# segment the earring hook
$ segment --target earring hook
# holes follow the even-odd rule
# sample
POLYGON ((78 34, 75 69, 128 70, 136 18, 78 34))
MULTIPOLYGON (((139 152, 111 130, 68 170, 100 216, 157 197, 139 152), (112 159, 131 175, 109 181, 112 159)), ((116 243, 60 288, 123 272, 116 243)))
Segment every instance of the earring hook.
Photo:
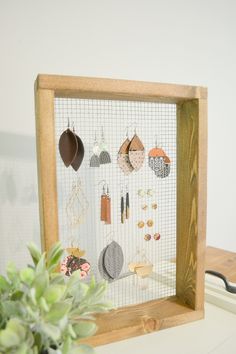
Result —
POLYGON ((128 132, 128 129, 134 126, 134 132, 136 135, 136 129, 137 123, 135 122, 131 123, 130 125, 126 126, 126 136, 128 132))
POLYGON ((102 179, 104 180, 100 180, 98 183, 98 187, 102 182, 103 184, 104 185, 108 185, 105 179, 102 179))

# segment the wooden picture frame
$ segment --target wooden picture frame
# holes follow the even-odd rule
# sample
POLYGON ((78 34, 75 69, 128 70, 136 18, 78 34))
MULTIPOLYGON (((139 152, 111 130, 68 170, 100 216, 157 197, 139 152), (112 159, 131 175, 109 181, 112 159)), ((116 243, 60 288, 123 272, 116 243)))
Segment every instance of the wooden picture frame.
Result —
POLYGON ((107 79, 48 75, 38 75, 35 84, 36 123, 38 170, 40 211, 42 249, 48 250, 58 239, 58 217, 55 146, 54 103, 54 97, 87 98, 176 103, 177 107, 177 223, 176 296, 118 309, 106 314, 98 315, 97 320, 99 329, 96 335, 87 341, 93 345, 99 345, 166 328, 204 318, 204 267, 206 220, 207 168, 207 89, 201 87, 107 79))

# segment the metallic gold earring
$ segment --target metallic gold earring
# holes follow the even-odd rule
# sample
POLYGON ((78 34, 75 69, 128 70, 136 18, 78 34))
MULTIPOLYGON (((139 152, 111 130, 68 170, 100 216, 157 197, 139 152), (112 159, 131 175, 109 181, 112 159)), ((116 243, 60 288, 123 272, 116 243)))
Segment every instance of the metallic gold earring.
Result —
POLYGON ((152 227, 154 223, 152 219, 149 219, 147 222, 147 226, 150 227, 152 227))
POLYGON ((145 224, 143 221, 139 221, 137 225, 139 229, 140 228, 143 228, 145 224))
POLYGON ((160 240, 161 236, 160 233, 155 233, 153 237, 154 240, 160 240))

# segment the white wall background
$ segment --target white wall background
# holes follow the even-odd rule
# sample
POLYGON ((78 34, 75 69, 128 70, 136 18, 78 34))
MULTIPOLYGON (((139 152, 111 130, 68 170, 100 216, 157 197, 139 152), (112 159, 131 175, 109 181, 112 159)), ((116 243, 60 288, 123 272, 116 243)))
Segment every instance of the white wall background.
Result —
MULTIPOLYGON (((236 73, 235 67, 236 57, 236 4, 234 0, 168 0, 164 1, 156 0, 104 0, 96 1, 68 0, 35 1, 31 0, 0 0, 0 129, 1 137, 0 142, 1 176, 9 172, 13 177, 16 196, 24 192, 26 182, 18 179, 19 170, 17 162, 23 171, 27 163, 31 166, 29 184, 36 191, 36 172, 34 144, 35 127, 34 122, 34 99, 33 84, 37 74, 42 73, 106 77, 189 84, 209 86, 209 168, 208 191, 208 221, 207 244, 236 251, 236 224, 235 209, 236 193, 234 152, 236 147, 235 131, 236 125, 235 85, 236 73), (24 149, 19 155, 23 143, 24 149)), ((7 236, 8 242, 15 243, 21 229, 16 219, 16 208, 11 212, 14 202, 10 202, 12 190, 6 192, 6 185, 1 183, 1 195, 8 193, 8 203, 2 196, 0 217, 1 241, 4 237, 4 231, 10 223, 11 232, 7 236), (7 209, 9 218, 4 217, 7 209)), ((22 242, 31 238, 37 239, 37 213, 30 210, 20 217, 28 227, 22 227, 22 242)), ((1 251, 6 255, 8 245, 1 242, 1 251)), ((22 200, 16 198, 19 208, 22 200)))

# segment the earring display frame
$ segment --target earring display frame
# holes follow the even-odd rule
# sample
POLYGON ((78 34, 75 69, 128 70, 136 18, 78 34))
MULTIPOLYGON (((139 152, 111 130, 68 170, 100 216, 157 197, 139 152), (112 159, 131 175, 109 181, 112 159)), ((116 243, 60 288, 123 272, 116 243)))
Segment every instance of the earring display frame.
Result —
POLYGON ((40 217, 42 248, 47 251, 53 244, 59 240, 59 223, 57 185, 55 128, 55 98, 77 98, 103 100, 119 100, 145 102, 170 103, 176 104, 177 112, 177 175, 176 180, 177 188, 176 223, 176 295, 169 297, 150 301, 117 309, 105 314, 96 315, 99 330, 96 335, 85 341, 93 345, 99 345, 171 327, 204 318, 204 271, 206 220, 207 168, 207 89, 203 87, 169 84, 152 83, 135 81, 49 75, 38 75, 35 84, 36 129, 39 191, 40 217))

